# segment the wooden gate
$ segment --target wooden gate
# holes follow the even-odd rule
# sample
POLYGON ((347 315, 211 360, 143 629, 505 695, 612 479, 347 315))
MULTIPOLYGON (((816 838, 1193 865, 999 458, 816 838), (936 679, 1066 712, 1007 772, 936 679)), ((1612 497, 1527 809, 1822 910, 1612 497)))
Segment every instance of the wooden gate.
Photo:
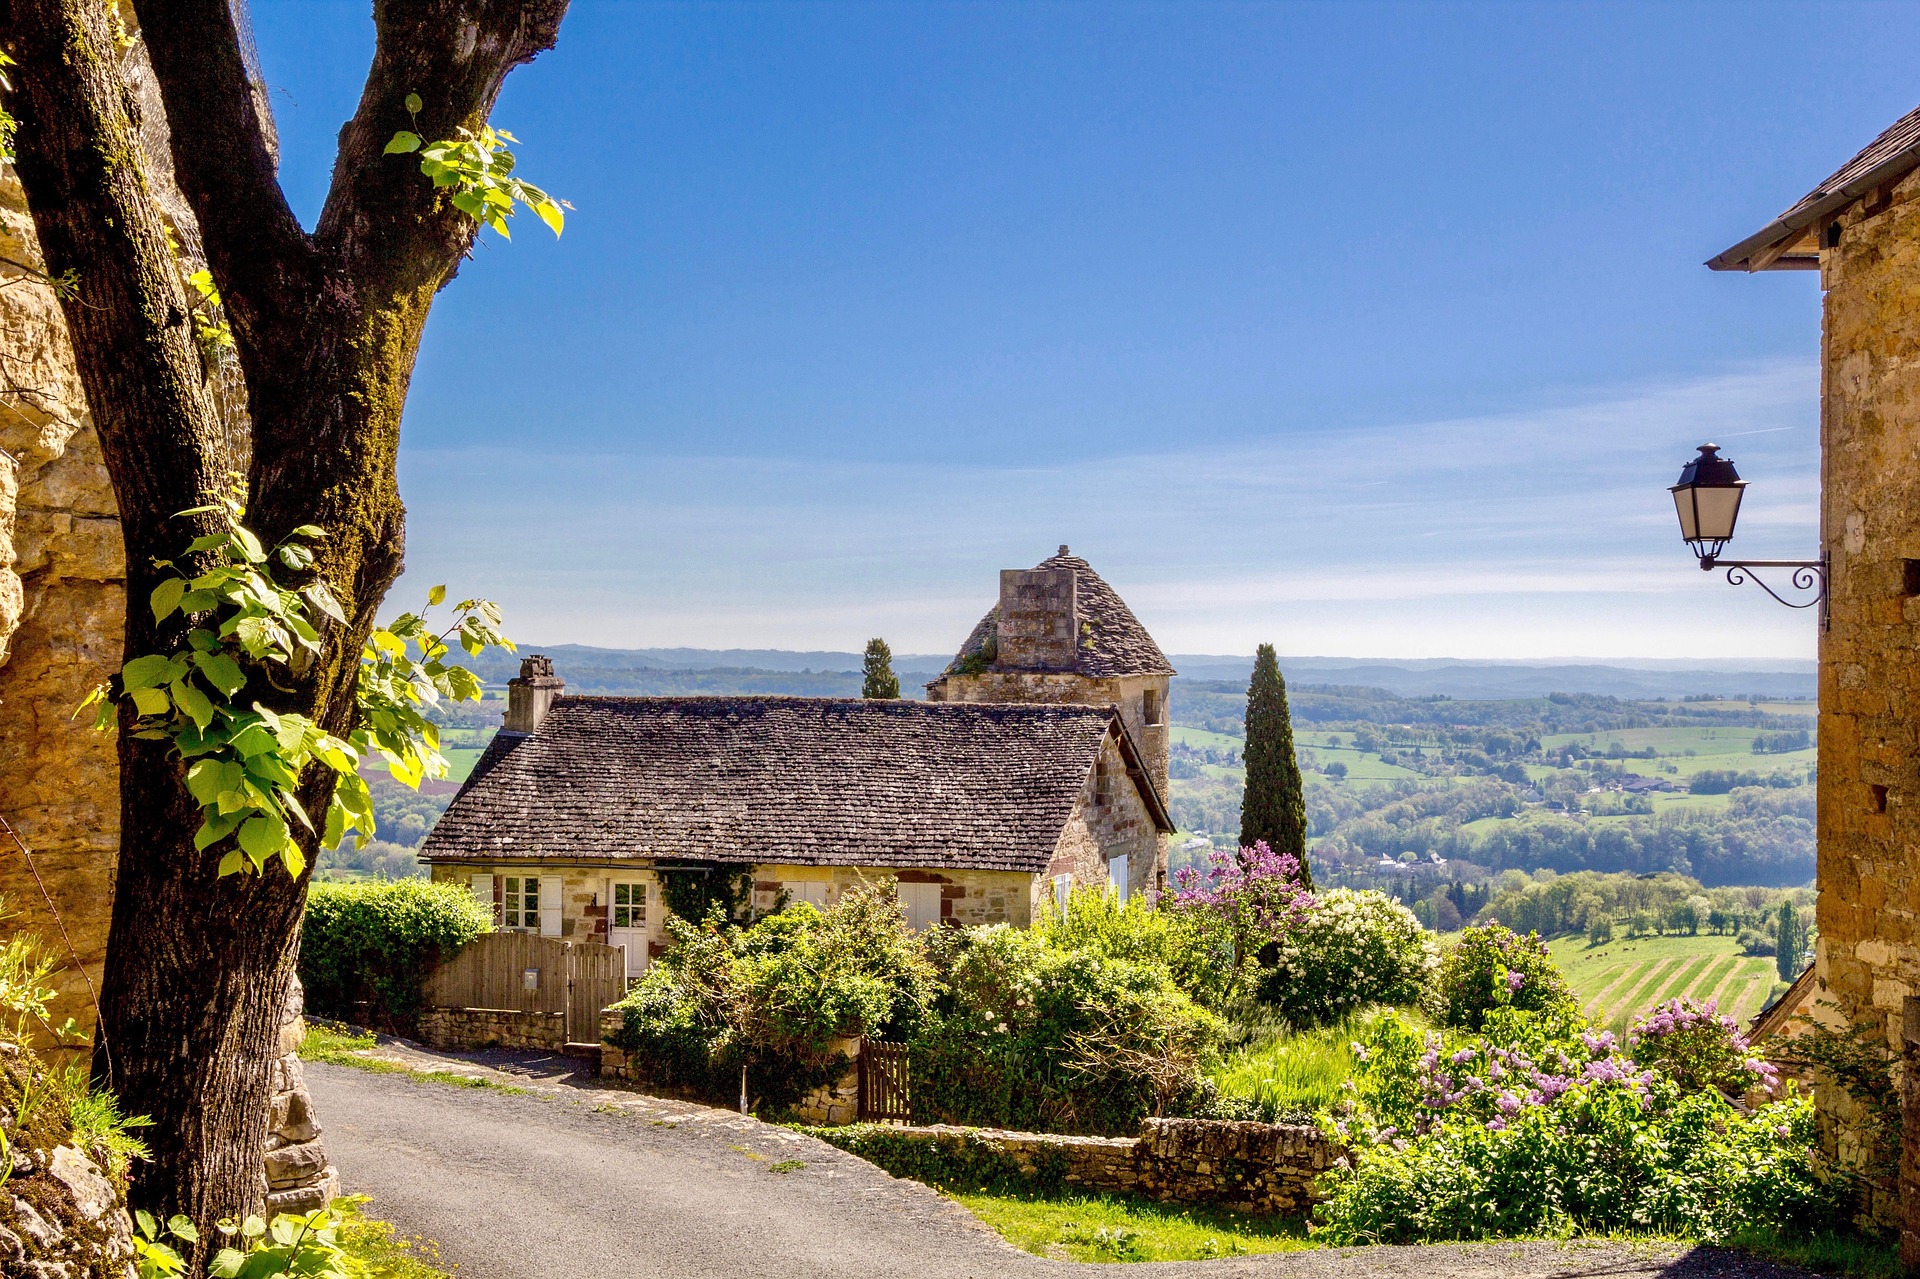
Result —
POLYGON ((424 1005, 435 1008, 482 1009, 565 1015, 568 1042, 598 1043, 600 1010, 624 996, 625 988, 623 952, 595 942, 574 942, 526 933, 502 931, 479 935, 430 975, 424 989, 424 1005))
POLYGON ((858 1060, 858 1118, 863 1121, 911 1121, 907 1045, 865 1039, 858 1060))

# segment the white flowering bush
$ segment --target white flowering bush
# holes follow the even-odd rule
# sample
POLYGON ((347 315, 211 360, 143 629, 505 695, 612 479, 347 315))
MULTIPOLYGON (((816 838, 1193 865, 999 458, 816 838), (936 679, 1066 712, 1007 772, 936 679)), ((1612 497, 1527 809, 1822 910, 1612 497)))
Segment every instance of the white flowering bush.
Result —
POLYGON ((1291 926, 1279 932, 1269 952, 1260 955, 1263 968, 1258 987, 1259 998, 1297 1026, 1324 1024, 1370 1004, 1401 1005, 1415 1002, 1440 961, 1435 940, 1408 909, 1379 892, 1338 888, 1316 895, 1311 906, 1291 926))

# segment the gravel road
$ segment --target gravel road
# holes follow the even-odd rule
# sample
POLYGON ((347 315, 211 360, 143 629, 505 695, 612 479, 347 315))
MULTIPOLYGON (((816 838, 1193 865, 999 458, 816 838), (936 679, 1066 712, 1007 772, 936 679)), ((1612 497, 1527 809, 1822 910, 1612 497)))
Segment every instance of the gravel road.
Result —
MULTIPOLYGON (((550 1060, 497 1073, 458 1059, 394 1048, 382 1056, 521 1084, 526 1094, 460 1087, 321 1063, 305 1068, 327 1146, 349 1192, 371 1194, 375 1215, 440 1242, 443 1261, 457 1262, 459 1279, 811 1279, 815 1276, 915 1279, 1086 1274, 1088 1266, 1033 1257, 1008 1245, 965 1210, 918 1183, 899 1180, 823 1143, 725 1111, 654 1098, 568 1076, 550 1060)), ((1347 1279, 1363 1275, 1433 1279, 1601 1278, 1802 1279, 1800 1273, 1709 1250, 1652 1250, 1616 1244, 1520 1244, 1330 1250, 1200 1262, 1129 1265, 1125 1279, 1177 1273, 1197 1279, 1233 1276, 1347 1279)))

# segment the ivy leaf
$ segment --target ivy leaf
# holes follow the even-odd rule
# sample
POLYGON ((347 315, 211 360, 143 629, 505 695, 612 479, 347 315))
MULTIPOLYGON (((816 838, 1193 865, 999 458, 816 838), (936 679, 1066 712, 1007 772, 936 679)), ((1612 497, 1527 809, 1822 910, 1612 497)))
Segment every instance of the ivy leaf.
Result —
POLYGON ((160 655, 148 655, 135 658, 125 664, 121 673, 123 687, 129 695, 139 690, 150 689, 169 681, 170 658, 160 655))
POLYGON ((171 704, 165 690, 148 688, 130 690, 129 696, 134 703, 137 713, 142 716, 162 716, 169 712, 171 704))
POLYGON ((150 604, 156 624, 163 621, 177 610, 181 600, 187 591, 188 585, 187 579, 176 577, 165 580, 150 593, 150 604))
POLYGON ((288 830, 284 819, 273 813, 258 813, 245 821, 239 828, 238 841, 240 848, 257 863, 280 852, 288 844, 288 830))
POLYGON ((229 699, 244 686, 246 679, 238 663, 227 654, 215 652, 196 652, 193 659, 195 665, 213 687, 229 699))
POLYGON ((182 679, 174 682, 170 687, 174 702, 203 731, 214 719, 214 707, 210 698, 198 688, 182 679))
POLYGON ((397 131, 384 148, 383 154, 404 154, 418 151, 422 145, 422 138, 410 131, 397 131))

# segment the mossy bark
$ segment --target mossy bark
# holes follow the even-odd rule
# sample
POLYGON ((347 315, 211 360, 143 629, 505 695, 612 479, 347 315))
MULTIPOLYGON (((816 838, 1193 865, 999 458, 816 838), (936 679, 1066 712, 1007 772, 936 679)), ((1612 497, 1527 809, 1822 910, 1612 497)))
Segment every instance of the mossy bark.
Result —
MULTIPOLYGON (((334 187, 316 232, 306 235, 281 196, 263 98, 250 81, 226 0, 164 0, 135 6, 172 140, 173 174, 193 211, 227 313, 246 390, 246 415, 226 414, 208 386, 182 271, 137 136, 136 99, 104 0, 0 0, 0 41, 16 59, 17 165, 51 273, 75 270, 80 286, 62 299, 76 360, 118 501, 127 554, 127 655, 167 650, 177 639, 143 607, 165 560, 206 527, 175 513, 213 500, 238 472, 247 478, 250 525, 270 544, 301 523, 326 530, 316 568, 348 610, 348 624, 323 627, 323 652, 267 701, 343 733, 353 725, 358 654, 404 555, 404 512, 395 477, 401 413, 428 308, 473 242, 474 224, 438 198, 412 158, 382 156, 385 139, 411 122, 402 100, 415 91, 428 101, 417 126, 433 137, 484 123, 508 71, 553 44, 566 0, 430 0, 376 3, 377 50, 358 112, 342 131, 334 187)), ((274 866, 266 876, 217 876, 221 847, 193 849, 199 815, 169 744, 120 735, 122 833, 94 1070, 131 1112, 151 1116, 154 1159, 138 1172, 135 1201, 163 1216, 184 1211, 213 1239, 215 1220, 261 1210, 270 1067, 295 958, 307 883, 274 866)), ((308 812, 324 812, 332 777, 316 767, 302 790, 308 812)))

